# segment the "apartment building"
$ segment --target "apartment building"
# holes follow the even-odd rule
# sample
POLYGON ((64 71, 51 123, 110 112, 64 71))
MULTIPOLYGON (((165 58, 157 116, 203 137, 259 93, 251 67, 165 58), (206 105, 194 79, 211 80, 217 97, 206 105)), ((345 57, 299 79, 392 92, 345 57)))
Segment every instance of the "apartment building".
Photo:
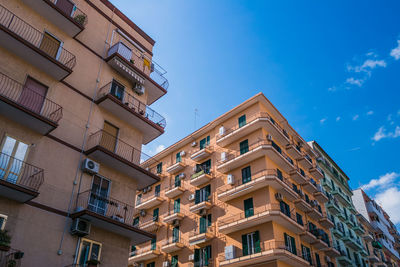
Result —
POLYGON ((340 253, 340 256, 336 258, 337 266, 368 266, 367 262, 365 258, 368 254, 363 238, 365 231, 358 221, 357 216, 358 213, 352 202, 352 192, 348 184, 349 178, 344 172, 327 153, 316 141, 311 141, 310 144, 318 155, 317 165, 323 170, 324 177, 321 181, 322 186, 329 196, 329 200, 326 204, 326 212, 333 223, 331 230, 333 245, 340 253))
POLYGON ((137 193, 135 225, 156 235, 154 239, 133 247, 129 261, 130 266, 152 267, 157 266, 280 266, 333 266, 334 257, 341 255, 332 245, 329 229, 333 224, 328 218, 324 208, 328 198, 318 183, 324 175, 316 164, 316 155, 311 148, 263 94, 259 93, 153 157, 158 163, 147 161, 141 165, 150 171, 160 175, 161 181, 137 193))
POLYGON ((373 247, 383 251, 384 257, 381 258, 386 266, 399 266, 400 258, 399 249, 400 245, 399 238, 399 233, 386 212, 372 199, 361 189, 357 189, 353 191, 353 201, 357 210, 372 227, 374 239, 372 242, 373 247))
POLYGON ((149 106, 167 92, 168 84, 164 70, 152 60, 155 41, 110 3, 106 0, 0 0, 0 225, 1 233, 0 266, 97 266, 99 260, 102 266, 127 266, 131 246, 155 238, 155 234, 147 232, 133 226, 136 191, 159 181, 161 177, 139 166, 142 160, 153 160, 141 152, 141 147, 161 135, 165 127, 165 119, 149 106))

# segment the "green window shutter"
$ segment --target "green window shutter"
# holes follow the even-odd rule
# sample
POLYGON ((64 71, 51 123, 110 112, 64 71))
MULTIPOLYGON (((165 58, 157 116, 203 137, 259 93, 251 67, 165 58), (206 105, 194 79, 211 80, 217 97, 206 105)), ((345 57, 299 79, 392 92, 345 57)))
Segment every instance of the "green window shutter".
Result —
POLYGON ((210 143, 210 136, 207 136, 206 139, 206 145, 208 146, 210 143))
POLYGON ((162 163, 161 161, 158 165, 157 163, 157 167, 156 170, 157 168, 157 172, 159 175, 162 171, 162 163))
POLYGON ((211 192, 211 185, 207 185, 205 188, 206 195, 206 199, 204 200, 208 200, 209 197, 211 192))
POLYGON ((200 202, 200 190, 196 190, 195 193, 195 204, 201 203, 200 202))
POLYGON ((249 199, 244 200, 244 206, 245 216, 246 218, 250 217, 254 215, 254 212, 253 199, 251 198, 249 199))
POLYGON ((156 248, 156 238, 153 238, 151 241, 151 250, 155 250, 156 248))
POLYGON ((171 267, 177 267, 178 265, 178 255, 174 255, 173 257, 172 255, 171 262, 171 267))
POLYGON ((180 187, 181 185, 181 181, 179 175, 176 175, 174 179, 174 186, 176 187, 180 187))
POLYGON ((210 213, 207 217, 208 225, 206 226, 210 227, 212 224, 212 217, 210 213))
POLYGON ((294 237, 292 237, 290 236, 292 247, 292 253, 296 255, 297 255, 297 252, 296 245, 294 237))
POLYGON ((179 151, 176 155, 176 163, 181 162, 181 155, 179 151))
POLYGON ((194 254, 194 259, 195 265, 196 267, 196 263, 198 264, 200 260, 200 251, 199 249, 195 249, 194 254))
POLYGON ((243 256, 247 256, 248 254, 248 249, 247 238, 247 234, 243 235, 242 236, 242 250, 243 256))
POLYGON ((173 242, 178 242, 179 240, 179 226, 177 226, 173 228, 172 238, 173 236, 173 242))
POLYGON ((242 116, 238 118, 238 122, 239 128, 245 126, 246 124, 246 115, 242 115, 242 116))
POLYGON ((254 241, 255 253, 257 253, 261 252, 260 242, 260 238, 259 231, 255 231, 254 234, 254 241))
POLYGON ((207 220, 206 216, 202 216, 201 218, 200 216, 200 225, 199 232, 202 233, 206 233, 207 227, 207 220))
POLYGON ((205 249, 205 266, 208 266, 209 264, 209 258, 210 260, 212 256, 211 251, 212 251, 211 249, 211 245, 208 245, 205 249))
POLYGON ((315 253, 315 258, 317 267, 321 267, 321 263, 319 254, 317 253, 315 253))
POLYGON ((160 196, 161 185, 160 184, 156 186, 155 187, 155 196, 160 196))
POLYGON ((277 177, 282 181, 283 180, 283 176, 281 170, 277 169, 277 177))
POLYGON ((242 183, 244 184, 251 181, 251 167, 249 166, 247 167, 246 167, 241 170, 242 172, 242 183))
POLYGON ((179 213, 180 211, 180 199, 176 199, 175 201, 174 199, 174 213, 179 213))
POLYGON ((240 154, 243 154, 248 152, 249 150, 248 141, 247 139, 245 140, 241 142, 240 141, 239 147, 240 145, 240 154))
POLYGON ((139 224, 139 217, 135 217, 133 221, 133 226, 137 227, 139 224))
POLYGON ((284 232, 284 236, 285 248, 288 249, 289 247, 288 235, 285 233, 284 232))
POLYGON ((159 217, 159 208, 157 208, 153 210, 153 221, 158 221, 159 217))
POLYGON ((206 146, 206 139, 205 138, 201 140, 200 139, 199 147, 200 145, 200 150, 205 148, 206 146))

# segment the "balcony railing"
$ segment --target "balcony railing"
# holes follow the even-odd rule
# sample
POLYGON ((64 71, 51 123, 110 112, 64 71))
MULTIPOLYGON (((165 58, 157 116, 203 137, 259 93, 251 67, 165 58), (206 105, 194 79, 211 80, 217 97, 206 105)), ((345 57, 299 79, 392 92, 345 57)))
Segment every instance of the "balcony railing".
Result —
POLYGON ((24 255, 24 253, 18 250, 13 249, 9 249, 11 250, 5 251, 0 250, 0 266, 3 267, 17 267, 21 266, 21 261, 24 255))
POLYGON ((42 32, 36 29, 26 22, 1 5, 0 6, 0 25, 18 36, 38 49, 43 52, 48 56, 56 60, 68 69, 72 70, 76 63, 76 59, 74 55, 65 49, 59 46, 61 43, 49 38, 42 32))
POLYGON ((44 173, 43 169, 37 167, 32 165, 13 157, 3 153, 0 153, 0 180, 4 180, 10 183, 29 189, 29 190, 37 192, 44 181, 44 173))
POLYGON ((40 94, 0 72, 0 96, 1 96, 30 111, 54 123, 58 123, 58 122, 62 117, 62 107, 40 94))
POLYGON ((76 212, 87 210, 108 218, 110 218, 119 222, 132 226, 135 213, 134 207, 128 204, 110 197, 100 195, 89 190, 78 194, 76 205, 76 212))
POLYGON ((141 116, 143 119, 153 123, 164 129, 166 126, 166 121, 164 117, 136 98, 132 95, 125 92, 121 95, 116 95, 111 92, 113 82, 111 82, 101 88, 98 93, 98 99, 109 94, 113 95, 116 98, 123 104, 130 108, 134 112, 141 116))
POLYGON ((148 57, 140 51, 136 49, 132 50, 125 45, 121 42, 118 42, 111 47, 108 52, 108 57, 116 53, 120 55, 129 62, 142 72, 151 78, 155 82, 160 86, 166 90, 167 90, 169 85, 168 80, 163 76, 167 73, 164 69, 153 60, 148 57))
POLYGON ((150 192, 145 194, 141 194, 140 197, 137 197, 136 206, 137 206, 145 202, 154 198, 163 197, 164 197, 164 195, 165 191, 153 191, 155 192, 150 192))
POLYGON ((103 130, 99 130, 99 131, 91 135, 88 139, 87 146, 87 151, 97 146, 101 147, 118 156, 130 162, 138 165, 142 162, 146 161, 146 163, 150 165, 157 164, 158 161, 144 153, 138 149, 108 133, 103 130))
POLYGON ((46 1, 50 2, 54 5, 58 7, 58 10, 68 17, 72 18, 73 20, 74 21, 83 27, 87 24, 88 20, 88 18, 86 14, 76 6, 73 7, 73 12, 70 11, 69 8, 63 8, 59 6, 61 5, 57 5, 59 2, 63 2, 68 0, 62 0, 64 1, 58 0, 43 0, 46 1))

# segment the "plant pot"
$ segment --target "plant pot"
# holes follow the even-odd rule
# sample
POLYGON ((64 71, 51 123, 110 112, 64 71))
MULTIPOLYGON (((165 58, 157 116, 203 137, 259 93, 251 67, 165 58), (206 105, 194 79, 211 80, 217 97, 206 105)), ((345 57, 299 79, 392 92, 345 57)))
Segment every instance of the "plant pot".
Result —
POLYGON ((6 252, 10 250, 10 246, 6 245, 0 245, 0 251, 6 251, 6 252))

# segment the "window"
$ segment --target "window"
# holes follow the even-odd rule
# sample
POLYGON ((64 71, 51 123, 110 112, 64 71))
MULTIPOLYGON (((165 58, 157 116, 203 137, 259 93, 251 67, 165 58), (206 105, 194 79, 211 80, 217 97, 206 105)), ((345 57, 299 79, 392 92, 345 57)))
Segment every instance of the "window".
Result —
POLYGON ((27 78, 21 92, 20 96, 18 98, 18 103, 25 107, 26 108, 36 113, 40 114, 43 106, 48 89, 49 88, 36 80, 30 77, 27 77, 27 78))
POLYGON ((163 173, 162 172, 162 162, 161 162, 157 164, 156 168, 157 174, 163 173))
POLYGON ((174 255, 173 257, 172 255, 171 262, 171 267, 178 267, 178 261, 179 263, 178 259, 178 255, 174 255))
POLYGON ((154 193, 156 197, 159 197, 160 196, 161 186, 160 184, 159 184, 155 186, 155 193, 154 193))
POLYGON ((60 40, 59 40, 51 34, 47 32, 44 32, 39 48, 50 56, 56 59, 58 59, 59 54, 59 50, 62 44, 60 40))
POLYGON ((2 214, 0 214, 0 230, 4 230, 7 220, 7 216, 2 214))
POLYGON ((117 82, 118 81, 113 80, 111 84, 110 93, 112 95, 118 99, 118 100, 123 101, 124 93, 124 86, 117 82))
POLYGON ((135 217, 133 221, 133 226, 138 227, 139 223, 139 217, 135 217))
POLYGON ((174 213, 179 213, 180 211, 180 199, 176 199, 175 201, 174 199, 174 213))
POLYGON ((182 161, 181 154, 179 151, 176 155, 176 163, 178 163, 182 161))
POLYGON ((209 259, 213 257, 212 256, 211 251, 212 253, 211 245, 209 245, 207 246, 199 249, 195 249, 194 254, 194 265, 197 267, 201 267, 208 266, 209 264, 209 259))
POLYGON ((159 219, 159 208, 155 208, 153 211, 153 221, 157 222, 159 219))
POLYGON ((137 197, 137 205, 141 204, 142 196, 142 194, 138 194, 137 197))
POLYGON ((249 150, 248 141, 247 139, 245 140, 241 142, 240 142, 239 146, 240 144, 240 154, 243 154, 248 152, 249 150))
POLYGON ((310 248, 307 247, 303 245, 301 245, 302 250, 302 254, 303 258, 304 259, 310 263, 310 265, 312 265, 312 261, 311 252, 310 248))
POLYGON ((25 160, 28 150, 29 145, 7 135, 6 135, 3 141, 0 152, 1 152, 0 157, 0 179, 3 179, 11 183, 17 183, 21 173, 22 167, 21 163, 25 160), (11 156, 12 158, 8 157, 11 156))
POLYGON ((99 214, 104 215, 106 214, 107 207, 109 203, 108 199, 109 195, 111 181, 103 177, 98 176, 94 176, 93 178, 91 192, 88 205, 88 209, 99 214))
POLYGON ((253 216, 254 214, 253 199, 251 198, 244 200, 244 205, 245 217, 247 218, 253 216))
POLYGON ((195 171, 196 173, 203 172, 209 174, 211 169, 211 159, 208 160, 200 164, 196 164, 196 171, 195 171))
POLYGON ((136 255, 136 246, 133 245, 131 246, 130 257, 132 257, 136 255))
POLYGON ((280 201, 280 208, 281 212, 285 214, 286 216, 291 217, 291 214, 289 205, 283 201, 280 201))
POLYGON ((302 215, 296 212, 296 220, 298 224, 303 225, 303 222, 302 215))
POLYGON ((202 203, 200 202, 208 201, 209 199, 210 194, 211 190, 211 185, 208 185, 200 189, 195 191, 195 204, 202 203))
POLYGON ((153 238, 151 241, 151 250, 155 250, 156 248, 156 238, 153 238))
POLYGON ((256 231, 251 233, 243 235, 242 236, 242 248, 243 256, 245 256, 261 252, 260 244, 259 231, 256 231))
POLYGON ((291 236, 285 233, 284 232, 284 236, 285 246, 288 251, 296 255, 297 255, 296 250, 297 250, 296 247, 295 241, 294 237, 291 236))
POLYGON ((100 262, 101 251, 101 247, 102 247, 101 243, 96 242, 88 239, 82 238, 79 247, 78 260, 78 264, 80 264, 84 266, 88 260, 99 260, 100 262))
POLYGON ((207 137, 201 140, 200 139, 200 144, 199 144, 200 146, 200 150, 206 148, 208 145, 209 147, 210 141, 210 136, 207 136, 207 137))
POLYGON ((246 167, 241 170, 242 174, 242 183, 244 184, 251 181, 251 169, 249 165, 248 167, 246 167))
POLYGON ((173 229, 172 234, 172 242, 175 243, 175 242, 179 242, 179 226, 175 226, 173 229))
POLYGON ((320 257, 318 253, 315 253, 316 267, 321 267, 321 264, 320 257))
POLYGON ((277 169, 277 177, 282 181, 283 180, 283 176, 281 170, 277 169))
POLYGON ((212 222, 212 219, 211 214, 207 214, 209 215, 203 215, 201 218, 200 216, 199 233, 205 233, 207 232, 207 228, 211 226, 212 222))
POLYGON ((238 118, 238 122, 239 128, 245 126, 246 124, 246 115, 242 115, 242 116, 238 118))
POLYGON ((100 146, 112 152, 114 152, 116 150, 117 142, 117 137, 119 132, 119 128, 116 127, 110 123, 106 121, 104 121, 103 129, 103 133, 102 133, 100 142, 100 146))
POLYGON ((180 187, 181 185, 181 180, 179 175, 176 175, 174 179, 174 187, 180 187))
POLYGON ((149 263, 145 266, 148 267, 155 267, 155 262, 150 262, 152 263, 149 263))

